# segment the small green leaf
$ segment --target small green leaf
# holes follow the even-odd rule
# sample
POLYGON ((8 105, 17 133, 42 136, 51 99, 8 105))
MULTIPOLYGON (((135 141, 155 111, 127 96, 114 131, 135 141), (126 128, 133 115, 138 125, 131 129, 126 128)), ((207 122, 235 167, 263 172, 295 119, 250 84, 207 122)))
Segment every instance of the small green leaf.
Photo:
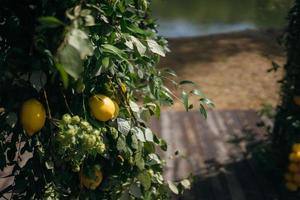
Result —
POLYGON ((165 57, 165 52, 163 47, 159 45, 156 41, 151 39, 147 39, 147 43, 149 47, 152 52, 159 55, 163 57, 165 57))
POLYGON ((117 118, 117 123, 118 131, 122 133, 123 134, 127 135, 129 133, 130 129, 130 122, 126 120, 121 118, 117 118))
POLYGON ((14 128, 18 120, 17 114, 13 112, 12 112, 8 113, 8 114, 5 119, 7 124, 12 128, 14 128))
POLYGON ((141 142, 145 142, 146 141, 145 138, 143 131, 138 127, 134 127, 131 131, 132 131, 132 133, 136 135, 137 139, 141 141, 141 142))
POLYGON ((46 168, 49 169, 54 169, 54 163, 51 161, 46 161, 45 164, 46 168))
POLYGON ((163 151, 167 151, 167 144, 165 140, 161 139, 159 141, 159 145, 163 151))
POLYGON ((64 25, 64 23, 55 17, 51 16, 43 16, 38 18, 39 23, 41 23, 41 24, 51 28, 53 28, 64 25))
POLYGON ((215 105, 214 104, 210 99, 206 98, 201 98, 199 101, 204 104, 213 108, 215 105))
POLYGON ((167 68, 168 69, 164 69, 163 72, 165 74, 171 75, 172 76, 177 77, 177 75, 175 71, 171 69, 167 68))
POLYGON ((197 89, 195 89, 190 92, 193 94, 201 97, 205 97, 204 93, 197 89))
POLYGON ((159 158, 157 154, 153 153, 152 153, 148 155, 151 161, 150 165, 151 164, 161 164, 161 160, 159 158))
POLYGON ((187 84, 196 85, 193 81, 187 80, 183 80, 179 82, 179 85, 186 85, 187 84))
POLYGON ((130 100, 129 103, 130 107, 132 111, 137 113, 138 111, 139 113, 139 107, 135 102, 130 100))
POLYGON ((130 187, 130 194, 137 198, 141 198, 142 196, 142 192, 140 187, 135 183, 133 183, 130 187))
POLYGON ((136 47, 140 55, 144 55, 146 51, 146 47, 139 41, 141 40, 139 40, 135 37, 134 36, 130 36, 132 42, 136 47))
POLYGON ((112 45, 108 44, 104 44, 103 46, 102 44, 103 51, 107 53, 110 53, 116 55, 122 59, 126 59, 127 56, 123 51, 116 47, 112 45))
POLYGON ((118 151, 122 152, 126 151, 126 144, 125 137, 122 135, 121 135, 118 137, 117 144, 116 146, 118 151))
POLYGON ((38 92, 43 88, 47 81, 47 77, 45 73, 42 71, 34 71, 30 76, 30 83, 32 84, 33 88, 35 88, 37 91, 38 92))
POLYGON ((65 89, 66 88, 68 87, 69 79, 68 75, 64 69, 62 64, 56 63, 55 62, 55 66, 59 73, 65 89))
POLYGON ((151 130, 152 129, 146 128, 145 131, 145 137, 146 141, 154 142, 153 141, 153 134, 151 130))
POLYGON ((185 109, 187 112, 189 109, 189 103, 188 98, 189 98, 187 93, 184 91, 182 91, 182 97, 185 109))
POLYGON ((109 57, 104 57, 102 60, 102 64, 104 68, 108 68, 109 67, 110 59, 109 57))
POLYGON ((171 191, 175 194, 179 194, 179 192, 177 186, 173 183, 174 182, 168 181, 168 185, 171 191))
POLYGON ((186 189, 190 189, 191 188, 191 184, 189 180, 187 179, 183 179, 185 180, 180 181, 180 184, 186 189))
POLYGON ((143 172, 139 174, 137 178, 141 183, 145 189, 146 190, 148 190, 151 186, 151 179, 150 175, 147 171, 143 171, 143 172))
POLYGON ((202 117, 203 115, 206 120, 207 118, 207 113, 205 108, 201 103, 200 105, 200 112, 202 115, 202 117))

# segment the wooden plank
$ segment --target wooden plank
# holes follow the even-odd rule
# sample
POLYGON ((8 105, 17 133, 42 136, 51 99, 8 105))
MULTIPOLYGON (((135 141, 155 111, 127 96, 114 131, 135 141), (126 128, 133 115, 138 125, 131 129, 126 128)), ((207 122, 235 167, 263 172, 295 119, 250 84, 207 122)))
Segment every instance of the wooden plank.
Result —
MULTIPOLYGON (((176 160, 176 164, 174 167, 174 180, 179 180, 187 177, 192 171, 192 166, 189 164, 188 159, 187 149, 185 145, 184 136, 186 133, 184 127, 182 126, 182 122, 183 118, 187 118, 187 115, 183 115, 180 113, 171 113, 169 116, 170 120, 172 123, 171 129, 172 137, 172 141, 174 144, 174 151, 179 151, 178 152, 179 154, 173 158, 176 160)), ((174 152, 173 151, 173 156, 174 154, 174 152)))
POLYGON ((166 161, 165 172, 164 177, 165 175, 166 180, 173 180, 174 174, 173 167, 174 169, 174 163, 172 159, 171 160, 172 154, 172 153, 174 150, 174 144, 171 142, 169 141, 172 141, 171 136, 171 123, 168 112, 165 112, 161 114, 161 137, 165 139, 167 141, 168 145, 168 149, 165 153, 164 156, 166 161))
MULTIPOLYGON (((234 170, 235 169, 229 166, 227 164, 226 167, 227 170, 224 172, 225 178, 228 184, 228 188, 230 192, 232 200, 246 200, 246 198, 242 188, 234 170)), ((225 121, 222 121, 222 117, 218 116, 214 111, 212 114, 211 112, 212 118, 216 123, 216 127, 217 127, 222 130, 228 130, 226 131, 228 134, 228 131, 234 131, 229 129, 225 121), (216 119, 217 117, 217 121, 216 119)), ((222 136, 222 138, 224 143, 226 143, 226 137, 224 133, 222 136)), ((228 159, 224 159, 227 161, 228 161, 228 159)))
POLYGON ((186 116, 188 117, 182 117, 182 125, 185 132, 183 135, 182 141, 185 141, 185 146, 187 150, 189 162, 192 167, 193 171, 194 174, 201 173, 206 173, 206 168, 203 157, 203 150, 199 143, 198 139, 199 139, 198 133, 194 123, 195 123, 193 117, 193 113, 187 113, 186 116))

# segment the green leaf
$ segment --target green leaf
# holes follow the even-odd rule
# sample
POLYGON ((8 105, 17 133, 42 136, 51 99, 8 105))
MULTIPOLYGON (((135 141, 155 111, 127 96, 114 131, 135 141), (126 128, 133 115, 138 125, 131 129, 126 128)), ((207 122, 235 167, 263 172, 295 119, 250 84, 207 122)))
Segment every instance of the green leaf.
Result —
POLYGON ((12 128, 14 128, 18 120, 17 114, 13 112, 12 112, 8 113, 8 114, 5 119, 7 124, 12 128))
POLYGON ((106 44, 102 45, 102 47, 104 52, 116 55, 122 59, 125 60, 127 56, 125 53, 126 52, 124 52, 118 48, 112 45, 108 44, 106 44))
POLYGON ((110 59, 109 57, 104 57, 102 60, 102 64, 104 68, 108 68, 109 67, 110 59))
POLYGON ((144 55, 146 51, 146 47, 139 41, 141 40, 139 40, 135 37, 134 36, 130 36, 132 42, 136 47, 140 55, 144 55))
POLYGON ((148 155, 151 161, 150 164, 161 164, 161 160, 159 158, 157 154, 153 153, 152 153, 148 155))
POLYGON ((67 88, 68 87, 69 79, 69 78, 65 70, 64 69, 62 64, 56 63, 55 62, 55 66, 57 70, 58 70, 62 81, 64 86, 64 88, 67 88))
POLYGON ((138 175, 137 178, 141 183, 146 191, 147 190, 151 187, 151 178, 150 174, 146 171, 144 171, 138 175))
POLYGON ((189 99, 188 94, 184 91, 182 91, 182 97, 184 106, 186 111, 190 110, 189 109, 189 104, 188 97, 189 99))
POLYGON ((117 146, 116 146, 118 151, 123 152, 127 151, 126 150, 126 144, 125 137, 122 135, 121 134, 118 138, 117 142, 117 146))
POLYGON ((201 97, 205 97, 204 93, 197 89, 195 89, 190 92, 193 94, 201 97))
POLYGON ((137 139, 141 141, 141 142, 145 142, 146 141, 145 138, 143 131, 138 127, 134 127, 131 131, 132 131, 132 133, 136 135, 137 139))
POLYGON ((203 115, 206 120, 207 118, 207 113, 205 108, 201 103, 200 105, 200 112, 202 115, 202 117, 203 115))
POLYGON ((63 66, 64 71, 74 78, 76 80, 78 79, 80 75, 83 71, 84 70, 82 60, 81 60, 79 52, 72 46, 68 45, 64 45, 63 47, 58 50, 58 56, 57 54, 58 60, 60 65, 57 66, 63 66))
POLYGON ((41 23, 41 24, 51 28, 53 28, 64 25, 64 23, 55 17, 51 16, 43 16, 38 18, 38 22, 41 23))
POLYGON ((145 166, 145 163, 141 152, 137 152, 134 157, 134 161, 136 166, 141 170, 144 170, 145 166))
POLYGON ((138 183, 133 183, 130 187, 130 194, 135 197, 137 198, 141 198, 142 197, 142 193, 141 188, 136 184, 138 183))
POLYGON ((210 99, 206 98, 201 98, 199 101, 204 104, 213 108, 215 105, 214 104, 210 99))
POLYGON ((54 163, 51 161, 46 161, 45 164, 46 168, 49 169, 54 169, 54 163))
POLYGON ((167 68, 168 69, 164 69, 163 72, 165 74, 171 75, 172 76, 177 77, 177 75, 175 71, 171 69, 167 68))
POLYGON ((79 53, 82 60, 89 56, 93 55, 93 48, 92 44, 89 39, 89 36, 82 30, 74 28, 68 33, 66 37, 67 37, 68 44, 75 48, 79 53))
POLYGON ((29 78, 31 85, 32 83, 33 89, 34 87, 37 91, 38 92, 43 88, 47 81, 47 77, 45 73, 42 71, 34 71, 30 76, 30 80, 29 78))
POLYGON ((126 120, 121 118, 117 118, 117 123, 118 131, 125 135, 127 135, 129 133, 131 126, 130 127, 130 122, 126 120))
POLYGON ((187 179, 183 179, 185 180, 180 181, 180 184, 186 189, 190 189, 191 188, 191 184, 189 180, 187 179))
POLYGON ((187 84, 196 85, 193 81, 187 80, 183 80, 179 82, 179 85, 186 85, 187 84))
POLYGON ((167 146, 168 146, 165 140, 161 139, 159 141, 159 145, 163 151, 167 151, 167 146))
POLYGON ((147 43, 149 47, 152 52, 159 55, 163 57, 165 57, 165 52, 163 47, 159 45, 156 41, 151 39, 147 39, 147 43))
POLYGON ((132 111, 137 113, 138 111, 139 113, 139 107, 135 102, 130 100, 129 103, 129 105, 132 111))
POLYGON ((153 134, 151 130, 152 129, 146 128, 145 131, 145 140, 147 141, 154 142, 153 139, 153 134))
POLYGON ((174 182, 168 181, 168 185, 171 191, 175 194, 179 194, 179 192, 177 186, 173 183, 174 182))

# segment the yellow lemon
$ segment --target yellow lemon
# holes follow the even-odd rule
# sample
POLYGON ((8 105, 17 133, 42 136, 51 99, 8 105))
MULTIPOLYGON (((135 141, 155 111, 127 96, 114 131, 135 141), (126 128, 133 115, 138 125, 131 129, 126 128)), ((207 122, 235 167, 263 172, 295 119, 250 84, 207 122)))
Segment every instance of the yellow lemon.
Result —
POLYGON ((91 169, 94 176, 93 178, 90 178, 86 176, 83 172, 84 171, 80 171, 80 183, 81 187, 83 186, 87 188, 87 189, 94 190, 100 185, 103 179, 103 175, 99 165, 96 165, 91 169))
POLYGON ((300 96, 294 96, 293 99, 294 103, 298 106, 300 106, 300 96))
POLYGON ((298 187, 295 183, 291 182, 287 182, 286 184, 286 188, 290 191, 294 192, 297 191, 298 187))
POLYGON ((33 136, 32 135, 40 130, 41 130, 45 123, 46 118, 46 114, 45 110, 43 106, 38 100, 34 99, 30 99, 26 101, 25 101, 22 106, 20 115, 21 121, 23 128, 29 136, 33 136))
POLYGON ((90 109, 92 114, 96 119, 100 121, 104 121, 104 122, 112 119, 114 116, 116 109, 114 102, 108 97, 104 95, 98 94, 91 97, 90 96, 89 103, 90 109))
POLYGON ((115 112, 113 118, 116 118, 119 114, 119 105, 114 101, 113 101, 115 108, 115 112))

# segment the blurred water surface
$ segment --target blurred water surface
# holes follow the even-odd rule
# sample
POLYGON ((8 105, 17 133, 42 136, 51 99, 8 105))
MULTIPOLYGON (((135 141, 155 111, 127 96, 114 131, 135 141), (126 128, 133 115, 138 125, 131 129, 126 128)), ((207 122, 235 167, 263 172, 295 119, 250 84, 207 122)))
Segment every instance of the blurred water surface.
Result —
POLYGON ((153 15, 158 21, 160 34, 166 37, 186 37, 207 35, 212 34, 246 30, 248 29, 271 28, 278 28, 284 26, 286 18, 287 12, 293 0, 152 0, 152 8, 153 15))

